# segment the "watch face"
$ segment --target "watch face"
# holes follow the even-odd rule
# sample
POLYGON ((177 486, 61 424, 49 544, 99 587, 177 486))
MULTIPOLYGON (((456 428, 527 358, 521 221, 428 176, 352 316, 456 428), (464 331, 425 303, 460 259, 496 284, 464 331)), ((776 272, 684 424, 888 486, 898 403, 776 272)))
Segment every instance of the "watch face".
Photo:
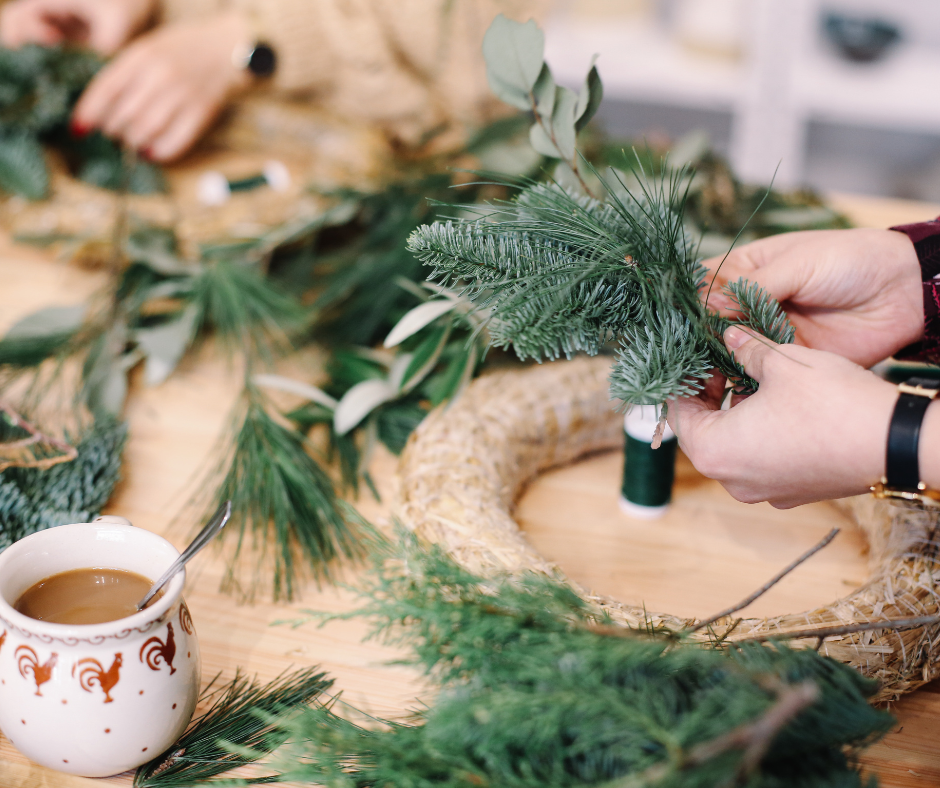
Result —
POLYGON ((277 60, 275 52, 271 46, 260 41, 253 50, 248 60, 247 67, 250 72, 256 76, 263 77, 271 76, 275 72, 277 60))

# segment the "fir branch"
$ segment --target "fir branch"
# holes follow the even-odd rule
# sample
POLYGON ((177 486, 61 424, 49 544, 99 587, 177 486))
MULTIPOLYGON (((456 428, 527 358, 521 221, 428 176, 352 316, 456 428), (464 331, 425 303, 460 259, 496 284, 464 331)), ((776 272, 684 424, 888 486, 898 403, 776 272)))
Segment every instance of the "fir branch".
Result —
POLYGON ((691 396, 703 388, 703 381, 708 379, 713 365, 706 349, 697 343, 689 321, 673 311, 654 315, 642 326, 629 326, 624 330, 621 341, 622 345, 610 374, 610 395, 626 403, 642 405, 658 405, 675 396, 691 396))
POLYGON ((788 344, 793 342, 795 331, 779 304, 774 300, 756 283, 749 283, 741 277, 737 281, 728 283, 723 289, 736 305, 740 315, 735 322, 761 334, 777 344, 788 344))
POLYGON ((580 352, 595 354, 613 340, 623 345, 611 375, 611 395, 627 404, 657 404, 698 391, 714 367, 731 379, 739 391, 756 391, 756 386, 725 347, 720 337, 727 326, 738 321, 767 333, 777 342, 793 338, 781 309, 759 288, 740 284, 732 290, 740 298, 742 320, 733 322, 707 311, 699 298, 707 277, 682 222, 692 175, 682 168, 640 178, 632 191, 616 171, 605 202, 571 192, 555 184, 528 184, 514 201, 495 203, 482 219, 435 223, 418 229, 409 240, 409 248, 432 270, 429 278, 461 292, 479 308, 488 310, 487 326, 493 345, 513 348, 520 357, 555 358, 580 352))
MULTIPOLYGON (((249 680, 237 671, 233 680, 224 687, 213 689, 211 682, 200 699, 201 703, 212 702, 207 710, 192 721, 188 730, 171 748, 137 770, 133 784, 137 788, 182 788, 198 784, 212 784, 216 782, 212 778, 236 768, 258 761, 282 745, 286 739, 285 719, 318 698, 331 687, 332 681, 316 668, 312 667, 283 675, 262 686, 256 679, 249 680)), ((269 777, 244 779, 240 784, 260 784, 276 781, 269 777)))

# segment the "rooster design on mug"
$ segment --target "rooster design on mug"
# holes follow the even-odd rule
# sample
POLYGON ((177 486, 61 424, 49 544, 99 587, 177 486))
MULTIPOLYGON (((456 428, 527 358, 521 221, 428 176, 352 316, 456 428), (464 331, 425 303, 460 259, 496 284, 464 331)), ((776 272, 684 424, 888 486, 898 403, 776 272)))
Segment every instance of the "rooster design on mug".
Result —
POLYGON ((80 686, 90 694, 95 683, 101 688, 105 695, 104 704, 113 702, 110 692, 119 682, 120 669, 122 665, 122 654, 119 652, 115 654, 114 659, 109 669, 105 671, 99 661, 93 657, 83 658, 72 666, 72 676, 75 677, 77 669, 80 686))
POLYGON ((40 687, 51 679, 53 670, 57 663, 58 653, 52 652, 46 663, 40 664, 38 655, 32 647, 25 645, 20 645, 14 653, 20 675, 24 678, 31 674, 36 685, 35 695, 42 697, 40 687))
POLYGON ((177 671, 172 663, 176 653, 175 637, 172 623, 167 623, 168 632, 165 642, 154 636, 145 641, 140 650, 140 661, 146 663, 151 670, 157 671, 161 670, 161 659, 170 669, 170 676, 177 671))

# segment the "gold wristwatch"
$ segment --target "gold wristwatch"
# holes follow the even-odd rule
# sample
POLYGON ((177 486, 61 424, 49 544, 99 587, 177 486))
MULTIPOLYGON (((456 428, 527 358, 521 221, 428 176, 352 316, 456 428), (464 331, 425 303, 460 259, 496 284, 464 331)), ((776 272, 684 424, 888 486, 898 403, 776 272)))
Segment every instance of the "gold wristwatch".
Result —
POLYGON ((899 396, 893 412, 889 428, 886 456, 886 473, 882 480, 870 488, 875 498, 901 500, 918 503, 925 506, 940 506, 940 491, 928 488, 920 478, 918 451, 921 427, 926 410, 940 392, 940 380, 914 377, 899 385, 899 396))

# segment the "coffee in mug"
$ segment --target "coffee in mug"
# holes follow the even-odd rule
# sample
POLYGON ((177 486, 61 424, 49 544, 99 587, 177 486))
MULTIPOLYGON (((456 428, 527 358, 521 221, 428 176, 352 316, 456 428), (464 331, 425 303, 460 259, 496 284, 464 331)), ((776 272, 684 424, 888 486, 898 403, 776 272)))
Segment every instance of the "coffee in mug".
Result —
POLYGON ((75 569, 55 574, 34 584, 18 597, 14 605, 15 610, 33 619, 53 623, 79 625, 106 623, 128 617, 138 612, 137 604, 149 591, 152 581, 141 575, 128 570, 96 567, 75 569))

